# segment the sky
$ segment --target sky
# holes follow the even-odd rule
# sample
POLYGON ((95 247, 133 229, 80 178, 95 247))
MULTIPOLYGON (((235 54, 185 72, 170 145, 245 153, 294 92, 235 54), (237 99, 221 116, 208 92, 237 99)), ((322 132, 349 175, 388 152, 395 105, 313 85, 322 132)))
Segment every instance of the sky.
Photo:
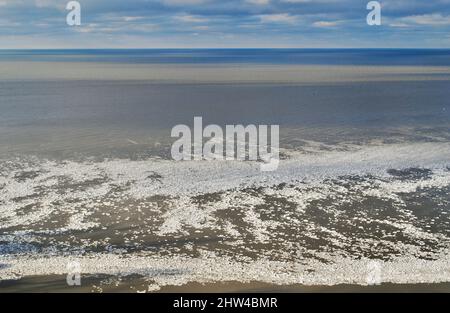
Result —
POLYGON ((0 49, 93 48, 301 48, 450 48, 450 0, 380 0, 382 20, 381 26, 369 26, 366 21, 368 0, 79 0, 81 7, 81 26, 69 26, 66 22, 68 0, 0 0, 0 49))

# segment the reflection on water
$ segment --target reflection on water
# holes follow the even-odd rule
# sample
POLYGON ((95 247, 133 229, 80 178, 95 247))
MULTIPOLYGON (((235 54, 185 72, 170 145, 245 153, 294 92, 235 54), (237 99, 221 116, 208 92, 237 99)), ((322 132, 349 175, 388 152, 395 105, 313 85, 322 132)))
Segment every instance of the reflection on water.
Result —
POLYGON ((1 114, 0 150, 1 154, 23 153, 67 155, 85 153, 93 155, 106 154, 132 157, 134 151, 141 156, 151 154, 166 155, 171 142, 170 131, 173 126, 180 124, 192 125, 194 116, 202 116, 205 124, 244 124, 279 124, 281 128, 281 142, 288 146, 302 146, 307 140, 327 144, 366 142, 376 140, 384 141, 415 140, 447 140, 450 115, 449 99, 450 93, 446 82, 351 83, 340 85, 290 86, 276 85, 173 85, 138 82, 71 82, 10 82, 1 84, 0 93, 2 100, 0 104, 1 114))

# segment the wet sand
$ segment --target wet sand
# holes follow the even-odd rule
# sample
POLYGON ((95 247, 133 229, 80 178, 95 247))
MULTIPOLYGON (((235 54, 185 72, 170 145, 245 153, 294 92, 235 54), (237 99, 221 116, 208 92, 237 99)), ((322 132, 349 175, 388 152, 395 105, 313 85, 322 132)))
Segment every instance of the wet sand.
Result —
POLYGON ((107 276, 87 277, 82 278, 82 286, 67 286, 65 275, 51 275, 49 276, 38 276, 23 278, 16 281, 6 281, 0 282, 0 288, 2 292, 43 293, 53 292, 60 293, 143 293, 196 293, 200 294, 205 293, 211 294, 218 293, 383 293, 387 292, 392 293, 450 293, 450 283, 422 284, 396 284, 386 283, 371 286, 351 285, 315 286, 307 286, 298 284, 294 285, 278 285, 256 282, 247 283, 235 282, 224 282, 200 284, 201 283, 190 283, 180 286, 168 286, 156 291, 148 290, 148 284, 138 279, 125 280, 119 283, 107 276))

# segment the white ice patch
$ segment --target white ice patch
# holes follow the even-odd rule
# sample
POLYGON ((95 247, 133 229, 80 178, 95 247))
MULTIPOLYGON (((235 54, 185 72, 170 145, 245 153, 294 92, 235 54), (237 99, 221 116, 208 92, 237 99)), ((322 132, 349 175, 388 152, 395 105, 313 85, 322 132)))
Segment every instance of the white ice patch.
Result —
POLYGON ((362 147, 349 151, 333 151, 305 154, 289 151, 276 172, 261 173, 257 162, 192 161, 179 162, 157 159, 136 161, 120 159, 98 161, 55 161, 35 159, 21 160, 4 160, 0 166, 0 266, 0 280, 35 275, 63 274, 68 257, 84 252, 82 260, 84 273, 117 275, 142 274, 148 278, 154 288, 191 282, 240 281, 257 281, 280 284, 328 285, 346 283, 366 284, 366 264, 369 258, 383 259, 383 281, 399 283, 437 282, 450 281, 448 250, 450 246, 448 206, 450 200, 444 195, 434 198, 437 213, 426 220, 413 212, 405 194, 421 195, 430 190, 437 192, 450 188, 449 143, 419 143, 362 147), (429 176, 411 178, 393 177, 387 170, 418 168, 430 170, 429 176), (171 270, 176 274, 166 275, 158 270, 171 270), (433 224, 434 229, 423 228, 423 223, 433 224), (150 255, 143 247, 154 249, 150 255))

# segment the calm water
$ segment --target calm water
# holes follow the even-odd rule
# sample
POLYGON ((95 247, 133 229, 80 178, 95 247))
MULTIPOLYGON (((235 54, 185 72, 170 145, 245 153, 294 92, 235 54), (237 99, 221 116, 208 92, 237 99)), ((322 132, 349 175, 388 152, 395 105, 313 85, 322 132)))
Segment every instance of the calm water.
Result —
POLYGON ((103 62, 138 63, 161 64, 173 63, 178 64, 220 64, 239 63, 282 64, 344 65, 383 65, 446 66, 450 65, 450 50, 440 49, 429 50, 419 49, 172 49, 102 50, 95 49, 91 50, 0 50, 0 61, 4 60, 9 61, 13 60, 22 61, 63 61, 67 62, 74 61, 103 62))
POLYGON ((170 129, 178 124, 192 125, 194 116, 202 116, 205 124, 217 124, 223 126, 227 124, 280 124, 282 131, 283 144, 295 143, 292 139, 312 140, 327 143, 352 142, 356 143, 377 139, 427 140, 432 136, 448 138, 448 129, 450 117, 450 92, 447 81, 439 81, 380 83, 354 83, 342 85, 287 86, 273 85, 172 85, 141 82, 100 82, 96 81, 40 82, 7 82, 0 85, 1 109, 0 124, 0 150, 4 153, 26 152, 37 153, 76 153, 86 151, 96 154, 127 146, 133 151, 137 148, 152 151, 155 142, 170 144, 170 129), (140 143, 143 147, 133 147, 129 140, 140 143))
POLYGON ((427 73, 426 65, 445 69, 450 63, 450 52, 446 50, 96 50, 92 51, 0 51, 0 290, 67 291, 64 281, 68 262, 75 260, 82 267, 85 291, 120 289, 152 291, 191 283, 238 282, 255 281, 274 285, 365 285, 372 269, 380 269, 380 282, 396 284, 445 283, 450 281, 450 95, 448 74, 427 73), (141 63, 144 70, 153 71, 154 65, 176 67, 187 64, 193 78, 204 65, 219 71, 239 62, 239 71, 244 72, 258 64, 289 69, 293 65, 311 65, 324 72, 324 65, 343 65, 356 71, 362 80, 305 83, 255 82, 190 82, 119 79, 30 79, 12 80, 2 74, 2 65, 21 61, 52 62, 57 66, 79 62, 90 62, 96 71, 118 64, 125 67, 141 63), (175 162, 170 159, 170 129, 177 124, 192 124, 194 116, 202 116, 205 124, 280 124, 283 159, 277 172, 261 173, 258 164, 250 162, 175 162), (415 67, 424 69, 423 73, 402 74, 394 80, 389 72, 370 77, 371 67, 361 73, 358 65, 415 67))

